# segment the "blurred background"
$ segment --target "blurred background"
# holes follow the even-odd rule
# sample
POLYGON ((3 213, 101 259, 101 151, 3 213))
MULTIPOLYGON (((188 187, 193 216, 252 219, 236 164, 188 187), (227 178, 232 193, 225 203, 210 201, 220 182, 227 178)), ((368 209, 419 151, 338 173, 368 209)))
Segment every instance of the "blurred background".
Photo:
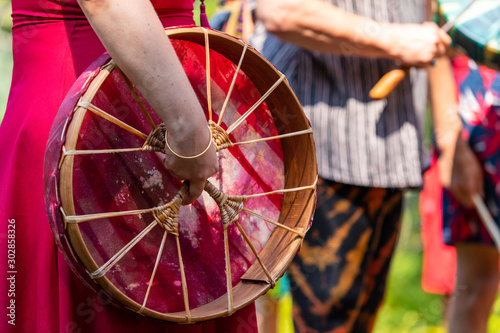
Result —
MULTIPOLYGON (((402 228, 395 256, 392 263, 385 302, 379 313, 374 332, 379 333, 444 333, 443 320, 443 301, 441 297, 423 292, 420 286, 422 255, 422 246, 420 238, 420 225, 418 207, 418 192, 409 192, 406 197, 402 228)), ((0 0, 0 122, 3 117, 5 111, 12 72, 11 31, 12 26, 10 0, 0 0)), ((291 305, 289 294, 282 300, 279 313, 280 327, 279 333, 287 333, 292 332, 290 318, 291 305)), ((489 332, 500 332, 500 301, 498 297, 489 324, 489 332)), ((211 15, 215 12, 218 2, 217 0, 206 0, 207 16, 211 15)), ((195 18, 199 16, 198 0, 195 6, 195 18)))
POLYGON ((11 37, 11 33, 12 21, 10 16, 11 12, 10 4, 10 0, 0 0, 0 122, 3 117, 7 100, 11 77, 12 69, 11 37))

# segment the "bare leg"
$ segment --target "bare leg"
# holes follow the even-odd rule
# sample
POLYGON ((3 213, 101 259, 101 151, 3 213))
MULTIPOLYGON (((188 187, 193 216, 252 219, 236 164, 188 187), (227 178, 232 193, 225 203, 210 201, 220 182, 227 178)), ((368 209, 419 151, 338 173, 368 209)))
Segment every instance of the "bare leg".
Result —
POLYGON ((443 310, 444 314, 445 326, 448 326, 450 321, 450 315, 451 317, 450 310, 452 298, 452 294, 444 294, 443 296, 442 294, 442 299, 444 311, 443 310))
POLYGON ((265 333, 276 333, 277 327, 277 304, 275 300, 267 295, 263 295, 255 301, 257 313, 258 331, 265 333))
POLYGON ((499 280, 499 255, 498 250, 494 247, 472 244, 460 244, 456 246, 457 252, 457 279, 454 294, 452 295, 449 313, 449 333, 468 333, 472 332, 479 333, 485 333, 490 312, 497 293, 499 280))

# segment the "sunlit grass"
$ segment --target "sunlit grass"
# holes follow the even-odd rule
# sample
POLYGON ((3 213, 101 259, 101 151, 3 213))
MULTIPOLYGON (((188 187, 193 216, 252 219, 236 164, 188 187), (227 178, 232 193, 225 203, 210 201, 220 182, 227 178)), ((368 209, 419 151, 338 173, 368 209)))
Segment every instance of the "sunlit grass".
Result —
POLYGON ((392 262, 387 284, 387 292, 384 304, 380 310, 375 327, 375 333, 416 333, 445 332, 442 326, 443 308, 443 303, 440 296, 426 293, 420 288, 421 282, 422 248, 419 233, 420 227, 418 209, 418 196, 415 191, 405 196, 405 208, 403 216, 402 228, 396 251, 392 262))
MULTIPOLYGON (((406 206, 403 219, 403 224, 397 249, 391 265, 388 281, 386 298, 377 318, 374 333, 446 333, 444 318, 444 304, 440 295, 434 295, 424 292, 421 287, 422 248, 420 234, 420 226, 418 210, 418 198, 417 193, 410 193, 406 198, 406 206)), ((497 297, 488 325, 488 332, 500 332, 500 298, 497 297)))
POLYGON ((10 9, 10 2, 2 0, 0 2, 0 123, 3 118, 5 111, 7 101, 8 93, 10 86, 12 70, 12 58, 11 41, 10 30, 12 25, 12 21, 10 17, 11 10, 10 9))
POLYGON ((10 37, 4 33, 0 33, 0 64, 1 62, 0 71, 0 123, 3 118, 5 111, 11 79, 12 69, 11 43, 10 37))

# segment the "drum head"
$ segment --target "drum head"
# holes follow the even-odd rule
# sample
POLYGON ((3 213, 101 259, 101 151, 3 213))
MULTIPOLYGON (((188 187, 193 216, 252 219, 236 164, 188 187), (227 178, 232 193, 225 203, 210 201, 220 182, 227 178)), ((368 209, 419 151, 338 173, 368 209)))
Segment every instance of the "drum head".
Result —
POLYGON ((142 315, 173 322, 192 323, 227 315, 245 306, 267 291, 284 272, 297 251, 310 224, 315 204, 315 189, 317 170, 311 129, 302 109, 283 75, 253 49, 240 40, 208 29, 192 27, 166 30, 188 77, 206 114, 220 163, 220 171, 210 179, 202 196, 191 205, 180 207, 179 195, 182 183, 170 176, 161 162, 164 140, 160 119, 107 54, 98 59, 76 82, 58 112, 48 142, 45 163, 46 204, 50 223, 57 243, 73 270, 96 291, 103 290, 119 304, 142 315))
MULTIPOLYGON (((449 32, 453 40, 453 44, 458 50, 479 63, 500 71, 500 2, 497 0, 476 0, 458 19, 455 25, 449 32)), ((463 8, 470 3, 470 0, 438 0, 440 18, 446 21, 450 21, 456 18, 463 8)))

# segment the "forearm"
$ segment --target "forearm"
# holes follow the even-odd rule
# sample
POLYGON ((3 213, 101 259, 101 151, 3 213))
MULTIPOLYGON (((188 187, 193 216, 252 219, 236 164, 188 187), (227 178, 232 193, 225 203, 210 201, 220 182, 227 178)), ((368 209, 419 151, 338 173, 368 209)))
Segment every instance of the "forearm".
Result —
MULTIPOLYGON (((150 2, 146 0, 125 1, 121 0, 104 0, 100 1, 78 0, 90 23, 108 52, 117 64, 136 86, 148 102, 167 125, 167 129, 172 131, 181 136, 185 133, 186 126, 206 127, 206 120, 195 94, 185 74, 157 16, 150 2)), ((208 134, 207 129, 207 135, 199 135, 206 142, 208 134)))
POLYGON ((387 31, 386 26, 370 19, 349 13, 322 0, 307 0, 277 1, 258 0, 257 14, 268 30, 282 39, 296 44, 307 49, 336 54, 348 53, 356 55, 379 57, 389 57, 385 40, 387 31))
POLYGON ((370 19, 344 11, 326 1, 318 0, 258 0, 257 14, 269 31, 285 41, 294 43, 306 49, 334 54, 393 59, 409 66, 425 66, 431 62, 433 58, 443 55, 447 46, 451 41, 448 35, 440 30, 435 23, 428 22, 421 24, 410 24, 380 23, 370 19))
POLYGON ((460 202, 467 207, 473 207, 472 197, 476 194, 484 196, 483 179, 483 173, 482 168, 476 156, 469 146, 467 141, 461 138, 462 123, 458 113, 457 105, 456 86, 452 73, 450 61, 446 56, 438 59, 434 67, 429 67, 429 81, 431 97, 431 103, 433 111, 434 128, 437 146, 440 152, 438 163, 440 178, 443 187, 451 191, 460 202))
POLYGON ((149 0, 78 0, 87 18, 106 49, 119 67, 126 74, 165 123, 168 132, 167 139, 172 151, 166 149, 160 157, 172 176, 178 179, 189 181, 189 189, 182 203, 187 205, 197 199, 203 191, 206 179, 218 171, 218 161, 203 111, 171 44, 149 0), (188 159, 175 155, 173 151, 184 156, 202 155, 188 159))
POLYGON ((452 154, 455 150, 457 141, 462 129, 462 123, 458 113, 458 109, 456 87, 452 71, 451 64, 448 57, 442 57, 436 60, 436 65, 428 68, 429 78, 429 84, 430 100, 433 118, 434 129, 437 147, 441 151, 446 151, 452 154))

